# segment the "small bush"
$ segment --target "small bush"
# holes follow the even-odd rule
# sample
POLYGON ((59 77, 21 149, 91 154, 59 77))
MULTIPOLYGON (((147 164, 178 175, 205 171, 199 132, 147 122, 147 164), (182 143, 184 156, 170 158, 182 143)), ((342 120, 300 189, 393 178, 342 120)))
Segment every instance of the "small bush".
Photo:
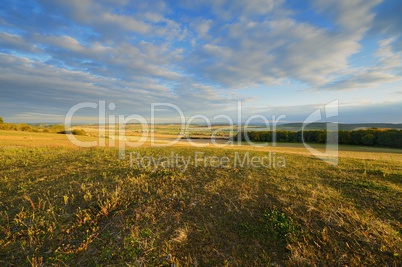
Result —
POLYGON ((56 133, 60 134, 66 134, 81 135, 87 135, 85 131, 82 129, 75 129, 71 131, 64 131, 66 130, 58 132, 56 133))
POLYGON ((82 129, 74 129, 72 132, 73 135, 87 135, 85 131, 82 129))
POLYGON ((21 131, 32 131, 32 127, 26 124, 20 124, 19 127, 21 131))

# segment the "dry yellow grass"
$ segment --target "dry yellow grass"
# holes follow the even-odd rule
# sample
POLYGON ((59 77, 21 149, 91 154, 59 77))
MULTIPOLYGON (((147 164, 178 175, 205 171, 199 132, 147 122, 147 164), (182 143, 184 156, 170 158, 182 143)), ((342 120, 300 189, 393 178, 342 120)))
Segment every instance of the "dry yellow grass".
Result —
MULTIPOLYGON (((236 153, 258 157, 266 156, 268 150, 286 159, 286 168, 196 166, 193 161, 183 173, 179 167, 130 166, 129 159, 119 160, 117 148, 75 148, 63 134, 7 132, 0 131, 0 265, 31 266, 51 265, 56 266, 94 266, 98 265, 139 266, 276 266, 400 266, 402 262, 402 219, 400 209, 402 202, 402 173, 401 154, 399 150, 375 149, 366 152, 361 148, 341 147, 339 165, 331 166, 313 157, 302 146, 283 144, 276 147, 220 147, 194 148, 183 142, 168 148, 151 147, 148 141, 143 148, 128 148, 127 153, 134 152, 149 157, 168 157, 172 152, 188 158, 201 151, 207 157, 227 157, 233 161, 236 153)), ((77 137, 87 141, 96 140, 96 137, 77 137)), ((158 142, 169 142, 160 135, 158 142)))
MULTIPOLYGON (((25 132, 9 131, 0 131, 0 147, 10 146, 33 147, 40 147, 47 146, 56 147, 60 146, 65 147, 77 148, 64 134, 46 133, 25 132)), ((375 160, 379 159, 400 162, 402 163, 402 150, 389 148, 365 147, 339 145, 339 157, 344 158, 367 159, 375 160)), ((235 150, 258 151, 298 154, 302 155, 311 156, 311 154, 302 144, 286 143, 277 143, 275 147, 271 145, 265 146, 252 146, 248 145, 243 142, 242 146, 218 144, 218 145, 209 143, 206 147, 213 148, 235 150)), ((177 135, 171 135, 155 133, 155 146, 161 145, 162 146, 167 145, 173 142, 177 135)), ((92 136, 75 136, 78 140, 88 142, 98 140, 97 131, 94 125, 92 136)), ((191 147, 192 144, 184 140, 173 145, 177 147, 191 147)), ((137 142, 141 137, 138 135, 128 135, 127 138, 130 142, 137 142)), ((147 140, 143 145, 145 148, 151 146, 151 138, 148 134, 147 140)), ((321 151, 324 151, 324 145, 316 144, 311 146, 321 151)), ((105 137, 107 148, 109 145, 110 137, 105 137)), ((114 146, 117 147, 119 141, 117 137, 114 146)), ((85 131, 90 132, 84 126, 85 131)))

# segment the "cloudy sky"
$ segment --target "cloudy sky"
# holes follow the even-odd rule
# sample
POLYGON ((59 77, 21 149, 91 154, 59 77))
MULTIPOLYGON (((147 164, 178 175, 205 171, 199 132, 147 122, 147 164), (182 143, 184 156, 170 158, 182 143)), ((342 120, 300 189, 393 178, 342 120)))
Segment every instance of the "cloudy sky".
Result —
MULTIPOLYGON (((402 122, 402 1, 398 0, 249 0, 157 1, 123 0, 1 0, 0 5, 0 115, 8 122, 62 122, 69 109, 78 103, 106 101, 106 105, 113 103, 117 106, 113 111, 107 110, 107 114, 122 115, 138 114, 149 119, 151 103, 170 103, 179 107, 187 117, 198 113, 209 117, 222 114, 233 116, 237 111, 238 101, 242 101, 243 120, 253 114, 261 114, 267 117, 285 115, 284 121, 303 121, 309 113, 332 101, 339 100, 339 122, 402 122)), ((97 122, 97 111, 90 107, 76 112, 76 121, 97 122)), ((174 121, 176 113, 168 107, 156 110, 155 116, 162 121, 174 121)))

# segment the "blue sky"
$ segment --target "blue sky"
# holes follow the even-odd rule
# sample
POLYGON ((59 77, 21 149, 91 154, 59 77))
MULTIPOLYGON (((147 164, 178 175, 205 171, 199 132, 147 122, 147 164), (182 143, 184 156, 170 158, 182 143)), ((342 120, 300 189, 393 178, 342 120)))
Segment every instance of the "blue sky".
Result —
MULTIPOLYGON (((170 103, 178 106, 187 117, 198 113, 211 118, 218 114, 236 115, 237 101, 242 101, 244 117, 261 114, 267 117, 285 115, 284 121, 302 121, 314 110, 334 100, 339 100, 339 121, 352 123, 361 122, 387 122, 402 123, 402 2, 398 0, 317 0, 313 1, 277 0, 132 1, 128 0, 32 0, 18 1, 2 0, 0 4, 0 115, 8 122, 62 122, 69 109, 78 103, 103 101, 116 104, 116 109, 109 114, 122 115, 138 114, 149 119, 151 103, 170 103)), ((97 122, 97 110, 83 109, 77 113, 76 122, 97 122)), ((155 114, 162 121, 174 121, 177 113, 169 110, 155 114)))

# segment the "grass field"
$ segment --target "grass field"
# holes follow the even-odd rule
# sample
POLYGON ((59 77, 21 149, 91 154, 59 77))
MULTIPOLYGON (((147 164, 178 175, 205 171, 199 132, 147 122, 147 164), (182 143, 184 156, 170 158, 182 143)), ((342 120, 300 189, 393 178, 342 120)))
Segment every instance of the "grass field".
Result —
MULTIPOLYGON (((162 167, 136 165, 128 158, 119 160, 117 148, 77 148, 68 141, 65 135, 0 131, 0 266, 402 266, 402 150, 340 146, 338 166, 331 166, 315 158, 301 144, 279 144, 275 147, 230 146, 195 148, 181 142, 172 147, 150 147, 148 142, 141 148, 128 148, 126 154, 135 153, 145 157, 168 158, 173 154, 193 158, 200 152, 206 159, 226 157, 230 163, 226 166, 216 167, 210 162, 204 165, 191 161, 185 171, 177 165, 162 167), (285 166, 257 167, 234 166, 237 157, 265 158, 270 151, 274 158, 286 160, 285 166)), ((88 142, 96 137, 77 137, 88 142)), ((159 142, 163 143, 166 136, 161 133, 159 142)))

